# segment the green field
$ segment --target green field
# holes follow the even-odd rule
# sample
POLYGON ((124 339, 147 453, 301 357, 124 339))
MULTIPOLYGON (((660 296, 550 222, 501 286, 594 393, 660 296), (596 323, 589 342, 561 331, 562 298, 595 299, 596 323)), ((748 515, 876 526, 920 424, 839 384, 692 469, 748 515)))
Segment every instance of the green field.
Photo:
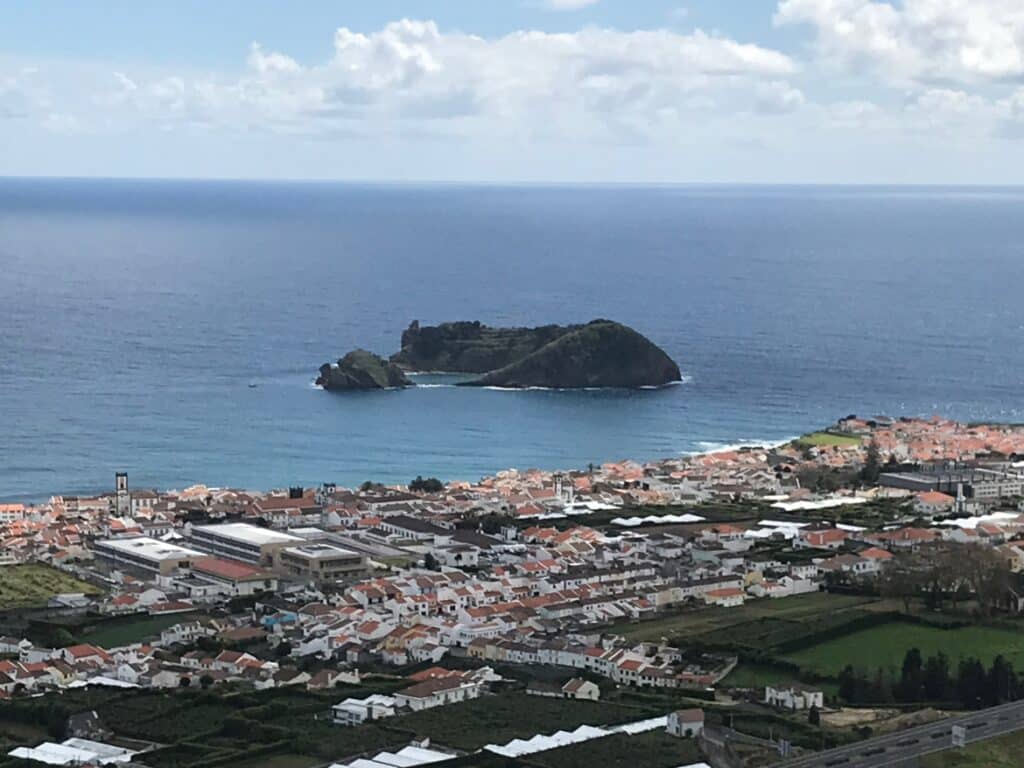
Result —
POLYGON ((841 446, 854 446, 862 444, 861 438, 853 436, 836 434, 828 432, 814 432, 803 436, 796 441, 798 445, 812 447, 841 446))
POLYGON ((5 609, 44 606, 49 599, 59 594, 74 593, 99 594, 100 590, 61 571, 42 564, 20 564, 0 566, 0 610, 5 609))
POLYGON ((654 641, 663 637, 687 639, 710 633, 725 633, 731 637, 740 637, 735 630, 740 625, 763 620, 782 620, 788 622, 800 622, 855 609, 869 607, 880 602, 876 598, 820 593, 808 594, 771 600, 757 600, 735 608, 710 608, 672 614, 639 623, 622 623, 611 630, 632 639, 654 641))
POLYGON ((116 619, 95 625, 83 632, 80 637, 81 640, 104 648, 114 648, 159 637, 161 631, 182 622, 202 617, 194 613, 179 613, 153 616, 143 615, 130 620, 116 619))
POLYGON ((465 751, 478 749, 489 743, 503 744, 516 738, 529 738, 540 733, 549 734, 559 730, 573 730, 581 725, 598 726, 636 721, 661 714, 665 711, 646 707, 539 697, 522 694, 508 694, 488 697, 411 714, 384 721, 387 727, 393 726, 421 737, 430 737, 434 742, 465 751))
POLYGON ((971 745, 963 749, 947 751, 924 757, 920 762, 920 768, 1019 768, 1024 762, 1024 732, 1015 733, 971 745))
POLYGON ((980 626, 950 629, 899 622, 894 622, 850 634, 788 655, 785 660, 798 664, 803 669, 834 677, 849 663, 857 669, 899 668, 908 649, 917 647, 925 658, 940 651, 945 652, 954 665, 962 657, 976 656, 987 666, 995 656, 1001 654, 1019 669, 1024 669, 1024 633, 980 626))

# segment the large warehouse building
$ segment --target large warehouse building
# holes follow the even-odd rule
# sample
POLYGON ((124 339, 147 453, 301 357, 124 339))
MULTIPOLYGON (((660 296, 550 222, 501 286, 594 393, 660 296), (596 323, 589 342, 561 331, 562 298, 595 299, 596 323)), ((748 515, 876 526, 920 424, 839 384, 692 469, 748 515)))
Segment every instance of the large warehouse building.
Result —
POLYGON ((364 575, 368 568, 367 558, 360 553, 324 543, 304 543, 299 546, 283 548, 278 555, 279 568, 283 573, 321 581, 327 581, 350 576, 364 575))
POLYGON ((92 547, 96 557, 116 568, 133 570, 149 574, 168 575, 178 568, 190 566, 193 561, 204 557, 202 552, 147 537, 111 539, 95 542, 92 547))
POLYGON ((224 524, 192 526, 188 536, 190 545, 213 556, 236 560, 263 567, 271 567, 276 564, 278 552, 284 548, 300 546, 306 543, 304 539, 285 533, 244 523, 228 523, 224 524))

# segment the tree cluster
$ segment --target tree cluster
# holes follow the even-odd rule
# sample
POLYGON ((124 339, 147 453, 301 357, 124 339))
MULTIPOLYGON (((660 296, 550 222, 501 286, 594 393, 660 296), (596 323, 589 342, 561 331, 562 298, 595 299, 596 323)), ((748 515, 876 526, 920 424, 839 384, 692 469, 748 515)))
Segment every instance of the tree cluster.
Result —
POLYGON ((424 479, 422 475, 418 475, 409 485, 409 489, 413 492, 432 493, 439 493, 444 490, 444 484, 438 479, 433 477, 424 479))
POLYGON ((906 654, 898 677, 880 668, 872 675, 861 672, 848 665, 839 673, 839 696, 850 704, 870 704, 940 702, 955 702, 965 708, 977 709, 1024 698, 1024 687, 1010 663, 1001 655, 996 657, 988 669, 976 657, 962 658, 954 671, 948 657, 941 652, 924 660, 918 648, 913 648, 906 654))
POLYGON ((978 544, 958 544, 946 542, 938 542, 914 551, 899 554, 888 563, 882 574, 879 587, 882 595, 903 600, 905 609, 909 613, 912 600, 918 597, 923 598, 930 609, 942 610, 948 601, 955 611, 959 603, 973 596, 980 612, 987 617, 1002 605, 1009 592, 1011 581, 1009 566, 994 548, 978 544))

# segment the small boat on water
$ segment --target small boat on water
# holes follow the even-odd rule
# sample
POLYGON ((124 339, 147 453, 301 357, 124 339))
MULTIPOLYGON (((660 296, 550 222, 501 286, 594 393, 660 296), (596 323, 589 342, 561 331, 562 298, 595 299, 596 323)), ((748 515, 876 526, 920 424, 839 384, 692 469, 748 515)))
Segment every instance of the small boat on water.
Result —
POLYGON ((254 381, 250 381, 248 384, 248 388, 253 389, 258 387, 258 383, 254 381))

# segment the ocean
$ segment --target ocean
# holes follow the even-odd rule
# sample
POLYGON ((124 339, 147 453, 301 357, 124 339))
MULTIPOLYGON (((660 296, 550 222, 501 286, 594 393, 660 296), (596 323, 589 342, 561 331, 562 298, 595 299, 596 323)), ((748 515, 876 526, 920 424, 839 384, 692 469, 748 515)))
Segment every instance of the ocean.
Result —
POLYGON ((968 420, 1024 421, 1024 189, 984 189, 685 186, 494 186, 6 179, 0 190, 0 499, 38 500, 52 493, 87 493, 112 489, 114 471, 125 470, 132 487, 179 488, 197 482, 262 489, 292 484, 406 482, 417 475, 472 480, 508 467, 574 468, 611 460, 668 457, 734 443, 783 440, 850 414, 943 415, 968 420), (677 360, 686 377, 683 384, 654 391, 502 391, 433 386, 413 390, 338 394, 313 388, 318 365, 358 346, 389 355, 409 321, 479 320, 496 326, 584 322, 601 316, 625 322, 651 338, 677 360))

